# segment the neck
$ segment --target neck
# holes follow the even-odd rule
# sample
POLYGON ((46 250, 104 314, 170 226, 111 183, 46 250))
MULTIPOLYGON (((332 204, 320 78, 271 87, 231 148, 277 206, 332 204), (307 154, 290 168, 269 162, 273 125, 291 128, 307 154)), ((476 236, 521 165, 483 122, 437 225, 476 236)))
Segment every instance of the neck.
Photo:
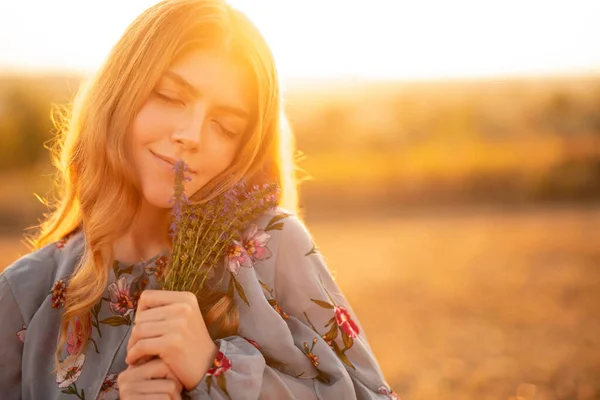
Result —
POLYGON ((169 229, 170 219, 170 209, 160 208, 153 206, 143 199, 139 213, 126 233, 114 242, 114 258, 124 263, 131 264, 150 259, 170 246, 165 233, 169 229))

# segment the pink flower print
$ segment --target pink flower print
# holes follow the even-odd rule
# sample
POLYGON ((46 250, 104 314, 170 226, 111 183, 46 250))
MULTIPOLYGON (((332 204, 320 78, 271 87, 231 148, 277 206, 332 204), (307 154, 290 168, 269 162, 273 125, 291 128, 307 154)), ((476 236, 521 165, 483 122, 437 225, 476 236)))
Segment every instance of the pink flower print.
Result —
POLYGON ((67 348, 67 352, 71 355, 78 353, 82 345, 84 339, 83 336, 83 328, 80 320, 78 318, 75 322, 75 328, 69 332, 67 340, 68 347, 67 348))
POLYGON ((283 319, 287 319, 289 318, 289 314, 286 313, 281 307, 277 301, 278 300, 272 299, 271 299, 267 301, 269 302, 269 303, 274 309, 283 319))
POLYGON ((65 248, 64 247, 70 238, 71 237, 73 236, 74 232, 72 232, 68 234, 59 239, 56 243, 56 247, 59 249, 65 248))
POLYGON ((126 277, 124 275, 116 282, 111 283, 108 287, 110 302, 110 308, 113 313, 126 317, 134 310, 134 303, 130 293, 131 284, 127 282, 126 277))
POLYGON ((16 335, 17 336, 19 341, 23 343, 24 343, 25 339, 26 329, 25 325, 23 325, 22 329, 17 332, 16 335))
POLYGON ((77 380, 81 373, 83 369, 83 365, 85 360, 85 354, 81 354, 77 356, 71 355, 64 361, 59 365, 58 370, 56 376, 56 382, 60 388, 65 388, 71 385, 77 380))
POLYGON ((56 281, 53 286, 50 292, 52 295, 52 302, 51 307, 59 309, 63 304, 64 306, 66 292, 67 288, 66 283, 63 279, 59 279, 61 280, 56 281))
POLYGON ((339 306, 334 306, 335 315, 335 319, 336 323, 349 337, 354 338, 358 337, 359 331, 357 324, 351 319, 351 317, 347 310, 343 307, 339 306))
POLYGON ((229 249, 227 256, 227 261, 228 269, 233 273, 238 275, 241 266, 249 268, 253 267, 252 259, 243 246, 238 242, 234 240, 233 243, 229 249))
POLYGON ((117 373, 107 374, 101 386, 99 395, 97 400, 107 400, 110 398, 110 394, 118 395, 118 380, 117 382, 118 375, 117 373))
POLYGON ((155 262, 150 265, 145 267, 146 274, 151 275, 155 275, 159 280, 164 278, 168 264, 169 258, 164 255, 158 258, 155 262))
POLYGON ((400 400, 396 393, 391 391, 391 388, 389 391, 385 386, 381 386, 378 390, 377 393, 379 394, 386 395, 392 400, 400 400))
POLYGON ((256 348, 260 350, 260 345, 256 342, 246 337, 243 338, 245 339, 250 343, 256 348))
POLYGON ((259 230, 255 224, 251 224, 246 230, 243 235, 243 243, 244 247, 253 260, 254 261, 267 259, 273 255, 266 245, 271 240, 271 235, 267 233, 263 230, 259 230))
POLYGON ((219 351, 213 363, 213 367, 212 367, 205 373, 208 375, 217 377, 227 371, 231 368, 231 361, 220 351, 219 351))

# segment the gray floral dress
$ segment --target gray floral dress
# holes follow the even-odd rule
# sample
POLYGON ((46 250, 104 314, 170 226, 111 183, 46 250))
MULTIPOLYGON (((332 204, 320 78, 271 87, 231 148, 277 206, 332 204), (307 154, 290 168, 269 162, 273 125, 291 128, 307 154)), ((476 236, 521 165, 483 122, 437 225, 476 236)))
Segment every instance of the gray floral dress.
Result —
MULTIPOLYGON (((262 216, 247 228, 240 243, 233 244, 224 260, 223 270, 230 274, 240 315, 239 334, 215 341, 220 350, 212 366, 195 389, 184 393, 185 397, 196 399, 397 399, 385 380, 356 317, 331 275, 304 224, 295 216, 280 208, 262 216)), ((17 260, 0 275, 0 398, 4 400, 17 399, 118 399, 117 375, 127 368, 125 357, 137 301, 142 290, 159 288, 157 280, 169 261, 164 252, 145 262, 129 265, 115 261, 109 273, 109 281, 103 297, 92 309, 89 317, 93 328, 91 339, 81 355, 76 356, 80 340, 80 324, 70 331, 58 371, 52 373, 54 352, 69 279, 84 252, 84 233, 80 230, 54 243, 46 246, 17 260)))

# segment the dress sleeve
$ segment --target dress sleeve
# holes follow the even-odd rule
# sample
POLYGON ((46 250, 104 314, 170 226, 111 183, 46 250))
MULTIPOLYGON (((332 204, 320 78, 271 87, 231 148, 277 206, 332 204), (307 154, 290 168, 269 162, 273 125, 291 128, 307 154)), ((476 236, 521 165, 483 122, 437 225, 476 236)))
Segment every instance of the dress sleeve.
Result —
MULTIPOLYGON (((335 282, 305 225, 296 216, 290 215, 280 220, 279 245, 274 255, 275 261, 274 288, 264 287, 269 303, 281 317, 286 332, 278 332, 276 326, 267 324, 261 328, 277 332, 270 340, 275 341, 281 336, 290 335, 293 349, 297 351, 302 359, 285 364, 265 355, 258 343, 241 336, 233 336, 218 341, 219 351, 213 366, 193 392, 185 392, 191 399, 356 399, 389 400, 398 398, 386 382, 368 343, 360 324, 350 305, 335 282), (299 361, 306 361, 308 368, 299 361)), ((293 351, 281 348, 286 356, 293 351)), ((256 303, 250 299, 250 309, 256 303)))
POLYGON ((22 355, 26 331, 23 319, 12 290, 6 276, 3 272, 0 277, 0 358, 2 366, 0 369, 0 398, 8 400, 13 399, 21 399, 21 371, 22 355))

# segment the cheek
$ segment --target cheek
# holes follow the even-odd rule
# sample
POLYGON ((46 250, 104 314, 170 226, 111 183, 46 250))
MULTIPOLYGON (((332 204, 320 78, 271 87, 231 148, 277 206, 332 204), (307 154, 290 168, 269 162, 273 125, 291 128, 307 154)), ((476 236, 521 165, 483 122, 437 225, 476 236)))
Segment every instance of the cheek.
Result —
POLYGON ((161 138, 167 130, 169 122, 156 106, 155 108, 150 104, 146 104, 139 112, 135 118, 132 127, 131 137, 134 144, 143 144, 154 141, 161 138))
POLYGON ((212 179, 220 174, 228 168, 236 155, 238 147, 235 141, 224 142, 220 140, 206 142, 201 154, 196 155, 199 159, 199 169, 200 173, 194 176, 191 182, 186 184, 186 194, 191 195, 202 188, 202 187, 212 179))

